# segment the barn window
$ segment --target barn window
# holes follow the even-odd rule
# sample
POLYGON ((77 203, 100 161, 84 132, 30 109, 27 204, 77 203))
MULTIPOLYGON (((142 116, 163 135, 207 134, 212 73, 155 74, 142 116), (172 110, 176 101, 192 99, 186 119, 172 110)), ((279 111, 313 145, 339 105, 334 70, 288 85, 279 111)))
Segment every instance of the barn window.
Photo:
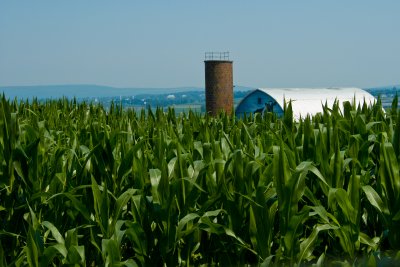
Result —
POLYGON ((262 104, 262 100, 260 96, 258 99, 258 103, 259 105, 262 104))

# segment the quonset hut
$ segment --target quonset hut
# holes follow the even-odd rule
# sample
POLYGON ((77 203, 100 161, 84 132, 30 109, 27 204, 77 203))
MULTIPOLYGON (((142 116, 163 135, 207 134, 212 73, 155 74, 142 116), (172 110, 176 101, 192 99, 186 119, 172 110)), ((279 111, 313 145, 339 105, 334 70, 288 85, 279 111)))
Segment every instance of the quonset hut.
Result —
POLYGON ((307 114, 314 115, 323 111, 323 105, 327 104, 328 107, 332 107, 335 101, 339 102, 340 108, 342 108, 343 102, 348 101, 352 104, 355 99, 356 104, 363 104, 365 102, 369 105, 373 104, 376 100, 371 94, 359 88, 259 88, 251 92, 242 99, 237 106, 235 113, 237 117, 243 117, 245 114, 271 112, 275 113, 279 116, 283 116, 284 102, 292 101, 293 114, 295 119, 303 118, 307 116, 307 114))

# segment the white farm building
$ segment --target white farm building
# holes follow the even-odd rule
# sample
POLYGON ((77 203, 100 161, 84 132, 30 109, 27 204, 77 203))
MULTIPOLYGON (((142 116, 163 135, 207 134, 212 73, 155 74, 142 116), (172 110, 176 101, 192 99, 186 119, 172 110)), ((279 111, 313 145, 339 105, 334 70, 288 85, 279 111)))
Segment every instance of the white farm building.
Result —
POLYGON ((355 100, 356 105, 365 103, 369 105, 373 104, 376 100, 371 94, 364 90, 359 88, 259 88, 246 95, 238 104, 235 110, 236 116, 241 117, 245 114, 269 112, 273 112, 280 116, 283 114, 284 102, 288 103, 290 100, 292 104, 293 114, 296 119, 307 117, 307 114, 314 115, 323 111, 323 105, 327 104, 328 107, 332 107, 335 101, 339 102, 340 108, 342 108, 343 102, 348 101, 351 103, 355 100))

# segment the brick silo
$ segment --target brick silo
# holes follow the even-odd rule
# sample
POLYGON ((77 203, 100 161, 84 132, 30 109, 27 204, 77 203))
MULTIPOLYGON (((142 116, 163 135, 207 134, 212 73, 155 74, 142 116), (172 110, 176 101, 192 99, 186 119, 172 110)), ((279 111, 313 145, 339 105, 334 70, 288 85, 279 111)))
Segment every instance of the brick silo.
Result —
POLYGON ((220 111, 228 113, 226 114, 231 114, 233 110, 233 71, 232 64, 233 62, 229 60, 229 52, 207 52, 205 55, 205 84, 206 106, 206 112, 211 115, 217 115, 220 111))

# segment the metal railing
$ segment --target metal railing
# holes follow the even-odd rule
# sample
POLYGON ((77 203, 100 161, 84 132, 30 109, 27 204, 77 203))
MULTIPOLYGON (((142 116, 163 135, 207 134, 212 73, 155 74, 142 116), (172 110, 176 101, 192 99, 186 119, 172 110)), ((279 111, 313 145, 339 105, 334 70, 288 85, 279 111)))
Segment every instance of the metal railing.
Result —
POLYGON ((229 60, 229 52, 205 52, 205 60, 229 60))

